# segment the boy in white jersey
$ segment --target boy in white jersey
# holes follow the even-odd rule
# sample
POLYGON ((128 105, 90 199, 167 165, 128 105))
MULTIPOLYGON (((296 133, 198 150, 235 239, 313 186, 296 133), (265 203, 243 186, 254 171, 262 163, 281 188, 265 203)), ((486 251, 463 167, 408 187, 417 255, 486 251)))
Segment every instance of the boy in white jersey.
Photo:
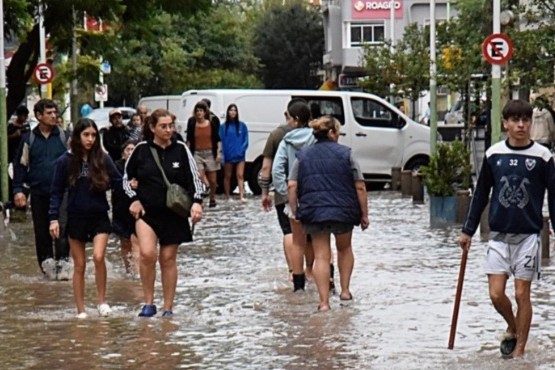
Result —
POLYGON ((491 230, 486 257, 485 268, 488 278, 490 298, 495 308, 507 322, 507 333, 501 344, 500 350, 504 356, 521 357, 524 353, 532 318, 532 308, 530 298, 531 282, 536 274, 538 278, 541 260, 539 254, 539 235, 543 222, 542 210, 545 191, 547 188, 550 218, 553 224, 555 213, 555 169, 552 155, 549 150, 530 139, 530 131, 533 108, 528 102, 521 100, 510 100, 503 109, 503 126, 507 131, 508 139, 491 146, 486 153, 468 215, 459 238, 460 248, 469 249, 471 244, 471 238, 478 226, 481 215, 488 202, 491 189, 490 209, 488 218, 491 230), (515 295, 518 313, 513 313, 511 302, 505 293, 506 283, 510 275, 514 275, 515 295))

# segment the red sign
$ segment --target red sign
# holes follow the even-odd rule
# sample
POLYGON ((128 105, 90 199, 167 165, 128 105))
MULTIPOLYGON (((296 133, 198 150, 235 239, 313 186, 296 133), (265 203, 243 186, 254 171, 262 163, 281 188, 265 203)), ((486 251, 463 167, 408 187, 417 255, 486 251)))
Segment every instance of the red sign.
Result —
POLYGON ((38 64, 37 64, 33 72, 33 77, 35 81, 39 84, 47 84, 51 82, 53 80, 54 76, 54 70, 50 64, 44 63, 40 63, 38 64))
POLYGON ((504 64, 511 58, 513 50, 513 46, 511 41, 507 35, 499 33, 488 35, 484 41, 482 45, 482 53, 487 61, 492 64, 504 64))
MULTIPOLYGON (((384 20, 386 19, 390 19, 391 15, 390 10, 391 1, 387 0, 351 0, 352 5, 351 8, 352 18, 357 20, 380 19, 384 20)), ((403 13, 402 0, 394 0, 395 14, 395 19, 403 19, 403 13)))

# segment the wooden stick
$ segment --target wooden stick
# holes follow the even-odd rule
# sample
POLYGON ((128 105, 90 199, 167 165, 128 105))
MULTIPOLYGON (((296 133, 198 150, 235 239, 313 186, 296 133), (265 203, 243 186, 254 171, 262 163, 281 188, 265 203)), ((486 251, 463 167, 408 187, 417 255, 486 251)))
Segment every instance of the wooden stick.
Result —
POLYGON ((449 341, 448 345, 448 349, 454 349, 454 344, 457 324, 460 304, 465 272, 468 253, 468 249, 463 249, 460 267, 455 299, 453 311, 449 341))

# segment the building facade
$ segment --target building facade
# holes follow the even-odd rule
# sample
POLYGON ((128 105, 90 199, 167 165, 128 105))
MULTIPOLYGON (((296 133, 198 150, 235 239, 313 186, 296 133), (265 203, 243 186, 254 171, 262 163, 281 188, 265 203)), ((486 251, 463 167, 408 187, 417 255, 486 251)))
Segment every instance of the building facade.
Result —
MULTIPOLYGON (((409 24, 416 23, 420 25, 430 24, 430 7, 429 0, 393 0, 394 7, 393 22, 390 7, 392 1, 388 0, 324 0, 321 2, 325 37, 325 50, 323 58, 323 68, 325 72, 325 80, 334 84, 340 89, 357 89, 358 78, 365 76, 362 62, 365 45, 380 45, 386 40, 400 40, 403 36, 404 30, 409 24)), ((436 23, 448 19, 452 10, 448 0, 436 0, 436 23)))

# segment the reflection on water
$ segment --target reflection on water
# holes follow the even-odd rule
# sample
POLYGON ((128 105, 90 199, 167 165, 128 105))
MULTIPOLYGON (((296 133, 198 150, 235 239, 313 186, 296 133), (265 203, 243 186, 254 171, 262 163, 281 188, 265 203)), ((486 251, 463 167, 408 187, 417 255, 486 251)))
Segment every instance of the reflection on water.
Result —
MULTIPOLYGON (((475 238, 469 257, 454 351, 446 350, 461 252, 455 244, 459 229, 429 230, 427 206, 414 206, 396 193, 371 193, 371 226, 367 232, 356 231, 353 240, 356 261, 352 284, 355 304, 347 308, 340 307, 337 296, 333 300, 331 313, 317 313, 318 294, 311 283, 305 294, 292 294, 282 256, 281 236, 274 213, 260 211, 259 198, 251 198, 246 204, 220 202, 215 210, 207 209, 205 221, 196 228, 195 243, 180 247, 178 259, 180 273, 173 319, 140 319, 136 316, 142 304, 142 292, 139 281, 125 276, 115 240, 110 242, 108 257, 109 264, 108 299, 114 310, 113 316, 106 319, 97 317, 92 263, 88 271, 86 300, 89 319, 77 321, 70 282, 50 282, 38 277, 30 224, 10 225, 15 237, 5 231, 0 240, 0 336, 0 363, 7 369, 104 369, 108 368, 159 369, 439 369, 551 369, 555 360, 552 347, 555 331, 553 308, 555 301, 551 293, 555 278, 554 266, 544 266, 544 280, 533 285, 534 318, 526 358, 517 362, 500 359, 497 337, 505 325, 489 303, 486 280, 481 270, 485 245, 475 238)), ((162 296, 157 283, 157 298, 162 296)))

